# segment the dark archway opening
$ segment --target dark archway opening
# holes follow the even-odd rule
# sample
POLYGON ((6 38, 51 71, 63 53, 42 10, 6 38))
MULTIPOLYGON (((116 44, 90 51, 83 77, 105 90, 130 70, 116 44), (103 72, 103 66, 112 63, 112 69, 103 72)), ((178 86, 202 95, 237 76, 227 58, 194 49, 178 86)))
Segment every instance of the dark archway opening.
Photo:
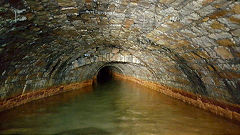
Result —
POLYGON ((102 67, 104 68, 100 69, 97 75, 97 82, 100 83, 105 83, 113 79, 113 71, 111 67, 109 66, 105 66, 107 67, 102 67))
POLYGON ((99 70, 97 75, 97 79, 96 79, 98 83, 105 83, 110 81, 114 79, 114 73, 118 73, 123 74, 123 73, 119 68, 112 66, 105 66, 99 70))

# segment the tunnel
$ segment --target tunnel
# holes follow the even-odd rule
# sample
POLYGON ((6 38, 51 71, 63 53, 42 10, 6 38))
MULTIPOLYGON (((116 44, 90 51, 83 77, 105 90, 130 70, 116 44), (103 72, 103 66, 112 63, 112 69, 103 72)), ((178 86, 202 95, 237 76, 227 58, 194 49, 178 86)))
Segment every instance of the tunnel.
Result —
POLYGON ((113 78, 114 80, 114 75, 112 74, 116 73, 120 73, 123 74, 121 70, 119 68, 111 66, 105 66, 103 67, 98 71, 97 76, 97 82, 100 83, 107 83, 107 82, 112 80, 113 78))
POLYGON ((111 71, 110 67, 102 67, 104 68, 100 69, 100 71, 99 71, 97 76, 97 80, 99 83, 103 83, 108 81, 112 79, 113 79, 112 73, 112 69, 111 71))
MULTIPOLYGON (((104 84, 101 88, 106 89, 103 93, 111 94, 110 87, 124 88, 133 82, 132 86, 135 90, 146 88, 175 99, 183 103, 215 115, 220 118, 226 118, 226 123, 230 122, 236 123, 240 122, 240 22, 240 0, 234 0, 121 0, 46 0, 42 1, 24 0, 0 0, 0 112, 6 112, 20 108, 45 99, 50 99, 82 88, 88 91, 99 88, 92 87, 95 83, 104 84), (119 83, 114 80, 119 80, 126 83, 119 83)), ((114 105, 120 102, 121 106, 113 106, 109 108, 125 109, 126 112, 133 112, 134 107, 144 108, 145 103, 156 104, 148 100, 153 99, 157 102, 174 102, 170 99, 162 100, 147 96, 144 99, 139 91, 135 93, 130 90, 128 95, 122 90, 117 91, 106 99, 107 104, 111 101, 114 105), (133 104, 123 106, 120 95, 130 102, 136 100, 133 104), (137 101, 137 97, 141 99, 146 102, 137 101), (137 96, 131 100, 130 95, 137 96)), ((90 94, 89 98, 94 97, 93 100, 78 102, 83 103, 101 103, 106 100, 99 99, 105 94, 95 93, 95 96, 90 94)), ((69 132, 87 132, 92 129, 107 134, 105 131, 90 127, 76 127, 76 130, 69 130, 69 132)), ((200 119, 208 119, 202 115, 194 114, 200 119)), ((37 106, 33 109, 27 109, 22 111, 37 111, 37 106)), ((1 128, 7 125, 0 125, 0 134, 6 132, 1 132, 1 128)), ((90 109, 91 107, 77 109, 79 110, 90 109)), ((59 102, 65 98, 56 98, 59 102)), ((169 115, 177 110, 170 110, 169 115)), ((206 133, 202 129, 198 132, 206 133)), ((136 120, 133 117, 127 120, 136 120)), ((182 112, 180 107, 177 112, 182 112)), ((146 118, 152 118, 150 114, 146 118)), ((39 103, 39 107, 44 105, 39 103)), ((0 116, 0 120, 5 118, 0 116)))

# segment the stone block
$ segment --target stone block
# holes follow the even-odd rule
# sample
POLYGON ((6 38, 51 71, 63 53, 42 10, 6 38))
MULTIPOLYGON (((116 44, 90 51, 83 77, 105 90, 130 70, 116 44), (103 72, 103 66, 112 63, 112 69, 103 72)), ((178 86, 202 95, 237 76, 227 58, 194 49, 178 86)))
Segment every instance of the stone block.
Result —
POLYGON ((124 27, 128 29, 128 28, 132 27, 131 26, 134 22, 134 20, 130 19, 126 19, 124 23, 124 27))
POLYGON ((226 29, 224 25, 216 21, 214 21, 210 26, 212 27, 210 28, 217 29, 226 29))
POLYGON ((226 10, 222 10, 220 11, 215 12, 208 17, 211 19, 216 19, 221 17, 224 16, 230 12, 226 10))
POLYGON ((222 46, 228 47, 235 46, 235 42, 234 44, 233 41, 230 39, 220 39, 222 40, 217 40, 217 43, 222 46))
POLYGON ((216 9, 210 5, 207 6, 199 10, 198 9, 198 13, 201 15, 199 16, 205 16, 210 14, 214 12, 216 9))
POLYGON ((237 29, 230 32, 235 36, 236 36, 240 37, 240 29, 237 29))
POLYGON ((215 40, 228 38, 232 38, 232 35, 226 32, 222 32, 220 33, 210 34, 209 37, 215 39, 215 40))
POLYGON ((230 17, 229 16, 229 20, 233 23, 240 24, 240 14, 238 15, 234 15, 230 17))
POLYGON ((235 4, 232 9, 234 13, 239 14, 240 14, 240 4, 235 4))
POLYGON ((234 58, 232 54, 228 48, 224 47, 215 47, 214 49, 217 53, 220 57, 221 55, 221 58, 226 59, 230 59, 234 58))

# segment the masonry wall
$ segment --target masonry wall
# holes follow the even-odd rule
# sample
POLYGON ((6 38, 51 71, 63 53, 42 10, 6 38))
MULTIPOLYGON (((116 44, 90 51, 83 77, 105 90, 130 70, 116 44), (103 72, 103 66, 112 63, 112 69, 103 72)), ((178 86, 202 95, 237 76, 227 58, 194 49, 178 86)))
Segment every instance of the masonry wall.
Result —
POLYGON ((193 0, 189 1, 181 0, 108 0, 110 1, 102 0, 95 1, 89 0, 71 0, 67 1, 57 0, 46 0, 42 1, 22 0, 17 1, 9 0, 0 0, 0 86, 1 84, 0 93, 1 100, 6 100, 13 97, 30 92, 51 87, 85 81, 93 78, 101 67, 108 65, 119 68, 126 75, 176 88, 219 101, 231 103, 239 105, 240 101, 240 24, 240 2, 236 0, 193 0))

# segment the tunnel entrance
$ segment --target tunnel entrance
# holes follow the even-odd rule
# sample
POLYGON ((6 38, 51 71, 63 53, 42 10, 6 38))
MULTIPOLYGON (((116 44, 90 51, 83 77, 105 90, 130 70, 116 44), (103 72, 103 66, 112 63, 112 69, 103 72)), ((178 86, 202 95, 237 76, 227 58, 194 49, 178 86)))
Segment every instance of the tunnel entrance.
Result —
POLYGON ((105 67, 104 67, 101 69, 99 71, 97 75, 97 82, 100 83, 105 83, 113 79, 113 77, 112 72, 113 72, 111 68, 112 67, 107 66, 105 67))
POLYGON ((100 83, 105 83, 112 80, 113 79, 114 79, 113 73, 118 73, 122 74, 122 71, 119 69, 115 67, 111 66, 106 66, 102 68, 98 71, 97 78, 97 82, 100 83))

